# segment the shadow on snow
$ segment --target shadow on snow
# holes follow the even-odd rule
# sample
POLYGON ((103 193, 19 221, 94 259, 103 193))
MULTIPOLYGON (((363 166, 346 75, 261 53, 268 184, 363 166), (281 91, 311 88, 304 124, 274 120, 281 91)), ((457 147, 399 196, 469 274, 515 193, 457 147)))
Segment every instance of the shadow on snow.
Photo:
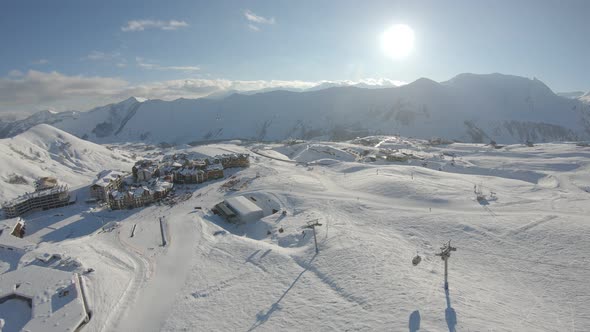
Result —
POLYGON ((447 306, 445 310, 445 317, 449 331, 450 332, 455 332, 456 330, 457 319, 455 310, 452 308, 451 303, 450 297, 448 288, 445 290, 446 300, 446 304, 447 306))
POLYGON ((295 279, 292 283, 279 298, 276 302, 272 304, 268 310, 264 311, 260 311, 256 316, 256 322, 252 325, 248 331, 252 331, 264 324, 272 315, 276 311, 281 309, 280 303, 286 296, 289 292, 297 283, 304 273, 308 271, 311 266, 311 264, 318 254, 316 252, 314 255, 306 265, 304 269, 295 279))

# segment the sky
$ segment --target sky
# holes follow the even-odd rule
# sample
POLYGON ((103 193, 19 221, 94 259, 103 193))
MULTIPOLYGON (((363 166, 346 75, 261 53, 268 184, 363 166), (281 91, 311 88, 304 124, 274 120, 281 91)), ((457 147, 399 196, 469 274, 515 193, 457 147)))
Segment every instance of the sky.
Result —
POLYGON ((417 1, 276 0, 260 1, 162 1, 0 0, 0 114, 26 114, 41 110, 82 110, 135 96, 160 99, 195 98, 231 90, 252 90, 281 87, 308 88, 323 82, 366 82, 391 86, 425 77, 438 81, 446 81, 461 73, 503 73, 540 79, 555 91, 590 91, 590 18, 590 0, 485 1, 481 0, 417 1), (405 24, 414 31, 414 47, 405 58, 393 58, 384 52, 379 40, 382 33, 394 24, 405 24))

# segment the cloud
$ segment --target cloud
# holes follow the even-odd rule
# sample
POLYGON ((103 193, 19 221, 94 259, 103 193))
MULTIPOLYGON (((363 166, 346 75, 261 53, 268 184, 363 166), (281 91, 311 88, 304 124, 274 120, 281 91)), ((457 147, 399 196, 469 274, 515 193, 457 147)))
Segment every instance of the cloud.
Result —
POLYGON ((168 21, 156 20, 132 20, 127 22, 127 25, 121 27, 122 32, 126 32, 143 31, 147 29, 153 28, 163 30, 176 30, 180 28, 188 27, 190 25, 184 21, 172 20, 168 21))
POLYGON ((275 24, 275 17, 267 18, 256 14, 250 10, 244 10, 244 15, 248 21, 249 21, 260 24, 275 24))
POLYGON ((157 64, 151 63, 147 63, 144 59, 140 57, 136 57, 136 59, 137 65, 141 68, 151 70, 164 70, 181 71, 188 72, 199 71, 201 67, 195 66, 162 66, 157 64))
POLYGON ((24 75, 24 73, 19 70, 11 70, 8 74, 9 77, 20 77, 24 75))
POLYGON ((45 59, 37 59, 39 60, 32 61, 31 64, 34 65, 39 65, 48 64, 49 62, 49 60, 45 59))
POLYGON ((102 103, 105 98, 115 96, 120 93, 128 86, 127 82, 119 78, 99 77, 69 76, 56 72, 44 72, 29 70, 26 74, 16 77, 0 77, 0 112, 16 111, 29 113, 33 111, 50 108, 54 108, 58 110, 63 110, 102 103))
MULTIPOLYGON (((255 80, 247 81, 241 80, 192 78, 142 83, 133 85, 123 79, 112 77, 89 77, 78 75, 70 76, 57 72, 43 72, 31 70, 21 75, 9 75, 5 77, 0 77, 0 114, 31 113, 38 110, 53 109, 57 111, 74 110, 86 110, 122 100, 132 96, 154 99, 172 100, 180 98, 199 98, 214 94, 236 91, 251 91, 273 89, 289 89, 301 91, 319 86, 333 86, 354 85, 378 87, 386 87, 404 83, 387 79, 367 79, 356 81, 318 81, 314 82, 294 80, 290 81, 278 80, 255 80)), ((186 68, 173 66, 169 68, 186 68)))
POLYGON ((93 50, 91 53, 81 59, 95 61, 108 61, 120 58, 121 54, 118 52, 113 52, 107 53, 99 51, 93 50))
POLYGON ((180 80, 172 80, 142 84, 130 88, 127 92, 131 95, 152 99, 157 99, 172 100, 180 98, 198 98, 207 96, 214 93, 219 93, 229 91, 247 91, 282 88, 287 89, 296 89, 303 90, 314 86, 316 83, 312 82, 298 81, 287 81, 273 80, 267 81, 263 80, 249 81, 245 81, 222 79, 184 79, 180 80))
POLYGON ((248 28, 254 31, 260 31, 260 28, 252 24, 248 24, 248 26, 247 24, 248 28))
POLYGON ((245 17, 250 23, 247 25, 250 30, 256 31, 260 31, 262 29, 256 24, 266 24, 271 25, 276 23, 274 22, 276 22, 274 17, 268 18, 258 15, 251 11, 251 10, 248 9, 244 11, 244 15, 245 17))

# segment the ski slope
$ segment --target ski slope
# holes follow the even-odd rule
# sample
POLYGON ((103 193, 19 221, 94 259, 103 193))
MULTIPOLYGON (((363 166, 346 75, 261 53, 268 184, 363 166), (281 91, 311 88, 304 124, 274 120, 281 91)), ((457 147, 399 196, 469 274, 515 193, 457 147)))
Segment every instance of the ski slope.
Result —
POLYGON ((0 203, 26 193, 34 191, 34 181, 40 177, 49 176, 56 177, 59 182, 74 188, 84 185, 89 185, 97 173, 105 169, 122 169, 129 171, 133 164, 131 156, 125 155, 122 151, 110 150, 105 147, 78 138, 57 128, 44 124, 40 124, 23 133, 11 138, 0 139, 0 181, 1 185, 0 196, 0 203))
MULTIPOLYGON (((306 142, 292 145, 224 143, 191 147, 187 150, 208 155, 227 152, 251 153, 251 167, 226 171, 227 178, 197 185, 175 186, 176 195, 190 197, 174 206, 156 205, 136 210, 110 211, 79 202, 75 206, 27 215, 28 240, 38 244, 36 252, 57 252, 77 260, 81 271, 91 266, 95 271, 86 276, 93 316, 84 331, 405 331, 585 331, 590 329, 590 314, 586 308, 590 298, 590 246, 587 216, 590 212, 590 148, 568 144, 510 145, 500 149, 476 144, 427 145, 424 141, 381 136, 373 146, 352 143, 306 142), (227 223, 209 211, 215 204, 232 195, 253 196, 269 216, 257 222, 238 226, 227 223), (421 158, 402 162, 364 161, 363 150, 373 154, 385 149, 410 152, 421 158), (435 254, 448 239, 457 249, 449 260, 449 292, 443 289, 443 262, 435 254), (319 254, 315 254, 313 234, 302 227, 316 218, 323 225, 317 228, 319 254), (167 244, 163 247, 159 219, 164 218, 167 244), (418 252, 423 261, 415 267, 410 261, 418 252), (477 201, 473 186, 487 199, 477 201), (286 215, 270 213, 272 209, 287 210, 286 215), (238 180, 231 191, 226 182, 238 180)), ((118 148, 137 155, 162 152, 127 145, 118 148)), ((18 267, 28 265, 35 251, 20 258, 18 267)))

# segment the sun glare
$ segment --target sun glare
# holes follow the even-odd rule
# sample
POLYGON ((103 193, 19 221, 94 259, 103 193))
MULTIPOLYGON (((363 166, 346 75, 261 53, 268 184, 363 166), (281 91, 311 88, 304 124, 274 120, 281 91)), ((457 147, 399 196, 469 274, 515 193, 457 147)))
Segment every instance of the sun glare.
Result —
POLYGON ((407 57, 413 49, 414 43, 414 32, 408 25, 402 24, 397 24, 384 31, 381 36, 381 46, 385 54, 390 57, 395 59, 399 59, 407 57))

